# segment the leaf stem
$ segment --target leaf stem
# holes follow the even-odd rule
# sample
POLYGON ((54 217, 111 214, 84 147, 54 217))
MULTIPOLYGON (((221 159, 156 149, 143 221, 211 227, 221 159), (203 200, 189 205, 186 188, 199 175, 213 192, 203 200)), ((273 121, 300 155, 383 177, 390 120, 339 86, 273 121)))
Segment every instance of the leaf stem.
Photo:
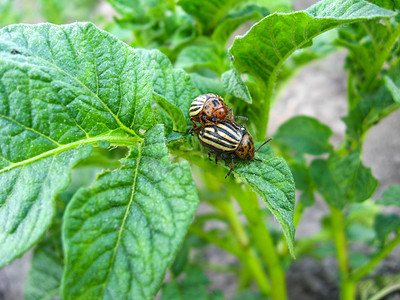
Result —
POLYGON ((238 257, 242 257, 243 255, 243 251, 238 247, 230 242, 225 240, 221 238, 216 234, 211 232, 204 231, 201 227, 194 225, 193 225, 189 227, 188 232, 194 234, 203 239, 209 243, 217 245, 217 246, 226 251, 238 257))
POLYGON ((388 243, 377 253, 375 255, 366 265, 353 272, 350 276, 350 279, 354 281, 358 281, 368 273, 383 259, 400 243, 400 234, 398 234, 393 240, 388 243))
POLYGON ((143 142, 143 139, 139 137, 126 137, 104 136, 97 137, 81 140, 72 143, 66 144, 61 146, 42 153, 38 155, 25 160, 19 162, 13 163, 4 168, 0 170, 0 174, 6 172, 10 170, 39 160, 53 155, 56 155, 64 151, 79 147, 80 145, 91 144, 95 144, 100 141, 109 141, 111 144, 125 146, 134 144, 138 142, 143 142))
POLYGON ((259 287, 261 292, 266 296, 271 292, 271 290, 268 278, 266 274, 262 268, 262 264, 258 256, 255 252, 250 246, 250 241, 248 236, 241 222, 233 204, 231 201, 223 201, 219 200, 215 205, 227 218, 230 222, 231 228, 237 239, 240 247, 244 254, 241 260, 245 262, 246 268, 251 272, 259 287))
POLYGON ((226 216, 230 223, 231 228, 238 240, 240 247, 244 250, 248 248, 250 244, 249 239, 245 230, 234 207, 232 202, 218 200, 218 203, 215 203, 218 209, 226 216))
POLYGON ((368 74, 361 87, 361 91, 364 92, 368 91, 371 86, 372 82, 374 81, 381 70, 389 55, 398 38, 400 35, 400 26, 398 26, 393 32, 390 37, 386 43, 384 48, 378 56, 377 54, 377 59, 373 65, 370 70, 371 70, 368 74))
POLYGON ((266 274, 262 268, 262 265, 253 249, 250 248, 242 249, 231 243, 218 237, 216 234, 209 232, 205 232, 200 228, 196 226, 192 226, 189 228, 189 232, 197 235, 205 240, 210 243, 214 244, 218 246, 222 249, 237 256, 245 265, 247 269, 251 272, 254 278, 257 283, 262 294, 267 295, 270 293, 270 288, 269 281, 266 274))
POLYGON ((330 206, 331 212, 331 230, 333 237, 336 249, 336 254, 338 261, 339 270, 341 283, 341 293, 340 300, 350 300, 355 299, 355 282, 349 279, 349 260, 347 248, 347 242, 345 234, 344 219, 342 211, 338 209, 333 206, 330 206))
POLYGON ((253 237, 252 241, 260 253, 268 269, 270 277, 272 289, 271 290, 271 295, 272 299, 287 299, 285 276, 271 236, 269 232, 265 226, 259 206, 256 194, 247 187, 243 190, 241 185, 233 184, 230 187, 230 191, 237 201, 249 223, 249 228, 253 237))

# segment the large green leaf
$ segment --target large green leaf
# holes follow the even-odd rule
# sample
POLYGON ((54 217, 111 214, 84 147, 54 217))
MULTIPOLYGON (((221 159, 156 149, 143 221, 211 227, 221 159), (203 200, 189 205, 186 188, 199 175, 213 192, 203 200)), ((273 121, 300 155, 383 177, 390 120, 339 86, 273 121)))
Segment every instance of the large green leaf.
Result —
POLYGON ((186 276, 179 282, 172 280, 163 286, 161 300, 184 300, 188 299, 209 300, 224 300, 223 294, 219 291, 215 291, 211 293, 207 292, 207 287, 210 283, 210 282, 202 270, 199 267, 189 266, 186 271, 186 276))
POLYGON ((128 46, 107 33, 88 23, 77 23, 72 25, 58 26, 49 24, 8 26, 0 30, 0 249, 0 268, 22 254, 39 240, 51 224, 54 214, 54 196, 68 186, 71 168, 80 160, 86 158, 90 153, 92 145, 102 141, 109 141, 114 144, 131 144, 142 140, 136 132, 140 129, 149 129, 155 121, 151 107, 152 85, 151 79, 136 53, 128 46))
POLYGON ((262 198, 269 209, 273 214, 281 226, 289 247, 290 252, 294 258, 294 240, 295 230, 293 218, 294 218, 295 194, 295 183, 292 174, 286 161, 282 158, 276 156, 270 147, 265 146, 259 152, 257 158, 263 161, 252 161, 248 162, 242 161, 235 162, 235 173, 247 184, 262 198))
POLYGON ((378 182, 373 176, 370 169, 362 165, 360 154, 357 150, 343 157, 333 154, 326 160, 320 159, 313 161, 310 167, 311 173, 318 190, 327 202, 339 209, 341 209, 351 203, 364 201, 370 197, 375 190, 378 182))
POLYGON ((234 59, 233 63, 240 72, 246 72, 258 77, 272 87, 272 85, 282 64, 295 50, 305 46, 316 36, 328 30, 338 26, 358 21, 384 17, 390 17, 394 15, 394 12, 386 10, 362 0, 323 0, 306 10, 287 14, 277 13, 272 14, 266 17, 255 25, 242 37, 237 37, 231 47, 230 52, 234 59))
POLYGON ((319 155, 331 151, 332 147, 328 141, 332 133, 331 129, 314 118, 306 116, 296 116, 281 125, 276 132, 275 137, 279 142, 301 153, 306 153, 315 155, 319 155))
MULTIPOLYGON (((234 170, 232 173, 248 185, 262 198, 281 226, 286 237, 291 254, 294 256, 294 239, 295 229, 293 221, 295 201, 295 186, 292 174, 285 160, 275 155, 271 147, 265 146, 257 152, 256 158, 263 160, 259 161, 254 160, 250 161, 238 159, 234 159, 234 170)), ((224 167, 216 167, 214 162, 210 162, 206 157, 206 150, 201 151, 195 148, 196 144, 193 141, 198 138, 194 137, 186 145, 182 145, 180 150, 173 146, 171 147, 172 153, 182 157, 199 166, 206 171, 211 173, 218 178, 223 179, 231 166, 231 159, 219 160, 218 164, 224 167), (193 142, 193 146, 188 144, 193 142)))
POLYGON ((66 267, 63 280, 63 299, 127 299, 153 299, 162 282, 167 268, 173 260, 185 236, 198 204, 198 197, 189 166, 186 162, 172 164, 169 158, 164 136, 163 125, 157 125, 144 136, 144 142, 135 147, 132 146, 129 156, 123 161, 121 169, 100 175, 93 187, 79 190, 71 201, 67 208, 63 230, 66 259, 66 267))

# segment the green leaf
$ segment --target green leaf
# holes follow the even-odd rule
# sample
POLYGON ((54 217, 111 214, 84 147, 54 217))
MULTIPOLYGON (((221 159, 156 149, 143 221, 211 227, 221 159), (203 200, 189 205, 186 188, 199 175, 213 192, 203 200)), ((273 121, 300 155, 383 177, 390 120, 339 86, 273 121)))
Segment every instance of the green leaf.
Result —
POLYGON ((293 174, 294 180, 296 184, 296 189, 303 191, 307 191, 310 187, 311 184, 312 186, 312 177, 311 177, 309 168, 306 167, 306 165, 298 163, 292 163, 289 165, 293 174))
POLYGON ((355 222, 353 222, 348 225, 346 229, 346 235, 349 241, 360 241, 369 243, 369 242, 373 241, 375 237, 375 233, 372 227, 370 226, 366 226, 366 225, 355 222))
POLYGON ((200 92, 199 94, 213 93, 221 96, 224 97, 226 93, 226 91, 222 84, 216 79, 218 78, 211 78, 200 75, 196 73, 190 73, 192 80, 200 92))
POLYGON ((386 189, 381 198, 376 201, 377 204, 388 206, 391 205, 400 206, 400 185, 392 185, 386 189))
POLYGON ((34 157, 4 168, 0 172, 0 243, 0 267, 2 267, 21 255, 32 247, 43 236, 45 232, 50 226, 54 217, 54 199, 57 194, 68 186, 70 181, 70 174, 72 167, 91 153, 92 146, 85 145, 80 147, 59 153, 55 153, 39 158, 34 157))
POLYGON ((357 105, 349 112, 347 116, 342 118, 347 126, 347 131, 349 138, 353 139, 357 143, 361 143, 364 134, 374 125, 382 119, 400 107, 399 104, 394 102, 390 94, 385 87, 381 86, 379 89, 370 93, 362 95, 363 99, 357 103, 357 105))
POLYGON ((254 75, 271 87, 275 80, 279 70, 284 61, 296 50, 307 44, 316 36, 328 30, 344 24, 370 19, 394 16, 394 12, 386 10, 362 0, 323 0, 306 10, 287 14, 275 13, 268 16, 263 19, 255 25, 242 37, 237 37, 229 51, 234 58, 233 63, 236 68, 241 72, 245 72, 254 75))
POLYGON ((400 228, 400 218, 398 215, 392 214, 378 214, 375 219, 374 226, 378 240, 383 244, 386 239, 390 233, 394 232, 398 233, 398 232, 400 228))
POLYGON ((243 81, 240 75, 236 70, 232 69, 231 70, 224 72, 221 76, 221 80, 224 87, 228 93, 238 98, 242 99, 246 102, 250 104, 252 103, 252 99, 249 91, 247 87, 243 81))
POLYGON ((199 46, 193 45, 184 48, 177 57, 175 64, 175 68, 182 68, 189 72, 190 72, 197 68, 204 67, 213 70, 217 73, 221 73, 223 63, 213 47, 207 46, 199 46))
MULTIPOLYGON (((153 100, 159 105, 172 121, 176 130, 181 131, 185 131, 189 118, 189 110, 192 100, 197 97, 200 93, 187 73, 182 70, 176 69, 173 68, 171 63, 166 56, 157 50, 149 50, 141 49, 136 51, 146 66, 150 74, 152 74, 153 86, 153 100)), ((170 133, 171 125, 171 121, 167 120, 164 115, 158 117, 159 121, 165 124, 167 134, 170 133)))
POLYGON ((283 123, 278 129, 274 138, 283 144, 301 153, 306 153, 315 155, 319 155, 331 151, 332 147, 328 141, 332 133, 331 129, 314 118, 306 116, 296 116, 283 123))
POLYGON ((63 230, 66 264, 63 280, 63 299, 120 298, 143 299, 153 299, 161 284, 167 268, 172 262, 185 236, 198 204, 197 194, 188 163, 184 162, 172 164, 169 158, 162 125, 157 125, 144 136, 144 143, 130 147, 131 151, 129 155, 122 163, 121 169, 101 174, 92 188, 85 188, 78 191, 67 208, 63 230))
POLYGON ((248 21, 257 21, 262 18, 269 14, 269 10, 265 7, 254 4, 248 4, 243 8, 226 15, 219 25, 215 29, 212 35, 212 39, 216 41, 221 44, 225 44, 227 42, 231 35, 239 26, 248 21))
POLYGON ((107 0, 123 17, 129 20, 138 24, 146 24, 151 22, 162 14, 167 8, 170 5, 171 1, 165 0, 107 0))
POLYGON ((271 12, 289 12, 293 11, 293 2, 290 0, 254 0, 251 2, 253 2, 259 5, 267 7, 271 12))
POLYGON ((215 291, 209 294, 207 290, 207 287, 210 283, 203 271, 199 267, 191 266, 187 268, 187 269, 185 278, 180 281, 172 280, 168 283, 163 286, 161 300, 184 300, 188 299, 209 300, 221 300, 225 299, 220 291, 215 291))
POLYGON ((235 173, 259 195, 264 201, 268 208, 276 218, 280 225, 286 238, 291 255, 294 257, 294 240, 295 228, 293 223, 295 200, 295 185, 293 177, 288 165, 284 159, 276 156, 269 147, 264 146, 257 154, 262 158, 261 162, 254 160, 250 162, 240 161, 235 161, 235 173))
MULTIPOLYGON (((338 45, 334 43, 338 36, 337 29, 333 29, 316 36, 312 41, 312 45, 308 47, 304 48, 298 49, 291 55, 288 58, 282 66, 280 71, 278 75, 277 84, 276 88, 277 92, 287 83, 290 78, 295 75, 298 70, 303 66, 308 63, 314 60, 322 58, 335 51, 339 49, 338 45)), ((274 95, 275 100, 277 96, 276 92, 274 95)))
POLYGON ((303 191, 300 197, 300 201, 304 206, 308 207, 313 205, 314 201, 314 195, 315 185, 312 178, 310 173, 310 169, 304 164, 298 163, 289 163, 290 169, 293 175, 297 190, 303 191))
POLYGON ((361 202, 369 198, 375 190, 378 182, 373 176, 370 169, 362 165, 359 151, 354 151, 344 157, 341 157, 333 154, 329 156, 327 160, 318 159, 313 161, 310 166, 311 174, 318 190, 330 206, 332 205, 339 209, 343 208, 348 204, 355 202, 361 202))
POLYGON ((63 271, 62 249, 61 240, 57 241, 47 239, 40 243, 33 255, 31 268, 29 272, 25 288, 24 295, 24 299, 43 299, 60 299, 60 291, 61 279, 63 271))
POLYGON ((355 270, 364 266, 372 259, 369 256, 364 253, 360 251, 350 251, 349 256, 349 265, 352 270, 355 270))
POLYGON ((312 191, 305 191, 307 192, 302 192, 302 194, 300 196, 300 203, 301 203, 306 207, 310 207, 314 204, 315 200, 314 195, 312 191))
MULTIPOLYGON (((187 121, 184 117, 181 110, 176 106, 168 101, 162 96, 157 94, 153 94, 153 99, 164 112, 171 118, 173 125, 173 129, 179 131, 185 131, 187 128, 187 121)), ((164 124, 166 123, 168 122, 164 122, 164 124)))
POLYGON ((369 0, 370 2, 380 6, 384 8, 393 10, 398 9, 400 9, 400 5, 399 1, 395 0, 369 0))
POLYGON ((243 0, 179 0, 178 3, 186 12, 196 18, 202 27, 204 32, 206 32, 217 26, 220 22, 224 16, 231 7, 238 2, 243 0))
POLYGON ((58 26, 49 24, 8 26, 0 30, 0 200, 0 267, 21 255, 38 241, 49 227, 54 215, 54 197, 68 186, 71 168, 90 154, 92 148, 91 144, 98 145, 98 141, 109 141, 115 144, 130 144, 142 140, 136 132, 140 129, 148 129, 155 121, 151 106, 152 85, 151 80, 137 54, 128 46, 107 33, 88 23, 77 23, 72 25, 58 26))

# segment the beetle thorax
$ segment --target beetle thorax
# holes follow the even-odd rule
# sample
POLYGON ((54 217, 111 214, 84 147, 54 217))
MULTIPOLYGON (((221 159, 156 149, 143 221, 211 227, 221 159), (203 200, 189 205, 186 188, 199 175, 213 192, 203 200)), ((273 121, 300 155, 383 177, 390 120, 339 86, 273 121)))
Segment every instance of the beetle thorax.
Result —
POLYGON ((235 154, 240 158, 246 158, 250 160, 254 158, 254 143, 250 134, 246 132, 243 136, 243 137, 239 146, 237 149, 235 154))

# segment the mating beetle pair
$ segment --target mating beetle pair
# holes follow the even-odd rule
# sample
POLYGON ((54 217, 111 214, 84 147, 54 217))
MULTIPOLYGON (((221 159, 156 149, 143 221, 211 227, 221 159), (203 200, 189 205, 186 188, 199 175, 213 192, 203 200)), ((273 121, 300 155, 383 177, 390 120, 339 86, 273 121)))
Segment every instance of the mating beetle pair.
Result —
POLYGON ((216 163, 221 155, 222 157, 231 156, 231 168, 225 177, 226 179, 234 169, 234 158, 237 157, 244 159, 262 161, 254 158, 254 155, 260 148, 271 140, 270 138, 265 142, 255 151, 253 139, 245 127, 233 120, 234 117, 248 119, 243 117, 234 116, 232 109, 228 107, 220 96, 213 94, 205 94, 199 96, 193 100, 190 109, 190 120, 194 127, 192 129, 198 136, 202 144, 210 149, 209 154, 209 159, 211 154, 216 154, 216 163), (198 128, 194 121, 200 122, 202 126, 198 128))

